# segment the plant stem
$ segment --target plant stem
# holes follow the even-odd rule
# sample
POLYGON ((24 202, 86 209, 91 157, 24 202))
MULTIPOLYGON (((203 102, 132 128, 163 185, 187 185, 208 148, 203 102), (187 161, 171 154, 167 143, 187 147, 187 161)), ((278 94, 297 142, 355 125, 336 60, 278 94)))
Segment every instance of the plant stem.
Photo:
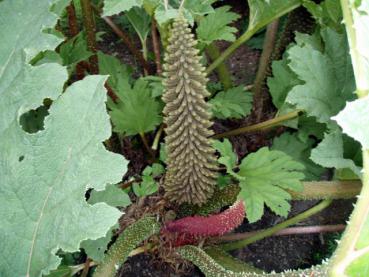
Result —
POLYGON ((279 26, 279 18, 270 23, 267 27, 265 38, 263 45, 263 50, 259 62, 258 70, 256 76, 253 86, 253 98, 255 121, 260 123, 263 113, 264 101, 265 97, 263 94, 263 88, 265 84, 265 79, 267 72, 270 67, 270 59, 272 55, 274 48, 279 26))
POLYGON ((158 147, 160 140, 161 135, 164 129, 164 124, 165 123, 161 124, 159 129, 156 134, 151 148, 153 148, 151 149, 155 151, 159 148, 158 147))
POLYGON ((139 51, 137 49, 133 44, 130 39, 128 35, 124 32, 112 21, 111 17, 103 17, 103 20, 110 26, 117 36, 121 38, 122 39, 124 43, 135 57, 141 65, 145 71, 150 72, 150 68, 142 53, 139 51))
MULTIPOLYGON (((369 216, 369 149, 363 149, 363 186, 350 219, 348 226, 333 256, 329 273, 334 277, 346 276, 345 269, 356 260, 363 260, 363 256, 369 254, 369 246, 364 242, 360 247, 360 238, 365 236, 365 231, 363 229, 367 228, 367 223, 369 216)), ((353 13, 352 1, 346 0, 341 0, 341 5, 350 47, 350 51, 355 77, 357 91, 356 92, 359 98, 368 97, 369 91, 369 81, 366 70, 367 64, 366 60, 362 53, 357 48, 357 36, 360 35, 365 36, 366 34, 355 28, 355 23, 362 24, 366 24, 363 22, 354 22, 353 13)))
POLYGON ((151 32, 153 48, 155 57, 156 71, 157 75, 161 75, 162 73, 161 59, 160 50, 160 45, 158 36, 156 20, 155 20, 153 16, 151 24, 151 32))
MULTIPOLYGON (((297 235, 306 234, 321 233, 332 232, 336 232, 343 231, 347 225, 341 224, 337 225, 332 225, 310 226, 303 226, 286 228, 278 231, 270 236, 274 236, 297 235)), ((224 242, 231 241, 240 240, 252 237, 256 235, 261 232, 265 231, 265 229, 261 230, 248 232, 238 233, 225 235, 216 239, 217 242, 224 242)))
POLYGON ((212 138, 217 139, 241 134, 251 132, 265 130, 274 127, 278 126, 282 123, 289 120, 293 119, 299 116, 302 112, 301 110, 296 110, 291 112, 274 118, 257 124, 243 127, 232 130, 222 133, 214 135, 212 138))
MULTIPOLYGON (((363 153, 364 173, 363 176, 363 187, 357 202, 354 210, 350 218, 348 226, 338 247, 335 253, 332 260, 331 272, 332 276, 338 277, 342 276, 346 276, 344 272, 347 267, 358 256, 356 255, 360 250, 355 249, 356 244, 361 234, 369 214, 369 207, 368 203, 369 195, 369 150, 365 150, 363 153)), ((369 252, 368 248, 366 252, 369 252)))
POLYGON ((85 263, 84 266, 83 270, 80 276, 81 277, 87 277, 89 271, 90 265, 90 263, 93 261, 89 258, 87 258, 85 263))
POLYGON ((362 186, 360 181, 318 181, 316 182, 312 181, 310 182, 303 182, 304 189, 300 192, 292 191, 288 191, 291 195, 293 200, 307 200, 330 199, 348 199, 356 197, 360 192, 362 186))
POLYGON ((96 29, 94 19, 93 11, 90 2, 90 0, 80 0, 81 6, 82 6, 83 24, 86 32, 87 40, 87 45, 89 50, 94 53, 89 59, 90 63, 90 68, 91 74, 98 74, 99 72, 98 63, 98 59, 96 54, 97 50, 96 39, 95 35, 96 29))
POLYGON ((268 20, 262 22, 258 22, 253 28, 249 29, 235 41, 209 66, 206 71, 207 75, 211 72, 216 68, 226 59, 240 46, 253 36, 255 33, 268 24, 272 21, 280 17, 301 5, 301 3, 295 3, 297 4, 291 6, 284 10, 280 11, 271 18, 268 18, 268 20))
POLYGON ((216 68, 225 60, 240 46, 253 36, 256 32, 258 30, 250 30, 252 31, 247 31, 235 41, 209 66, 206 70, 206 74, 208 75, 216 68))
POLYGON ((154 153, 150 147, 148 142, 144 133, 141 133, 139 134, 145 147, 147 151, 151 156, 153 158, 155 158, 155 154, 154 153))
POLYGON ((315 206, 309 209, 304 212, 270 228, 264 230, 251 237, 239 241, 223 244, 219 246, 225 251, 229 251, 245 247, 246 246, 257 241, 272 235, 281 230, 286 228, 291 225, 295 224, 321 211, 327 207, 331 204, 332 200, 328 199, 324 200, 315 206))
POLYGON ((79 32, 77 20, 75 9, 73 2, 71 2, 70 5, 68 5, 66 9, 67 11, 68 22, 69 36, 72 37, 76 36, 79 32))
MULTIPOLYGON (((68 25, 69 31, 69 37, 72 38, 76 36, 79 32, 78 24, 75 9, 75 7, 72 0, 69 6, 67 6, 68 25)), ((78 80, 79 80, 83 79, 85 70, 82 62, 80 62, 76 64, 76 76, 78 80)))
MULTIPOLYGON (((219 65, 216 69, 219 80, 222 84, 225 90, 230 89, 233 85, 230 73, 225 63, 223 62, 219 64, 219 65)), ((206 52, 212 61, 216 60, 221 54, 217 46, 213 43, 206 47, 206 52)))

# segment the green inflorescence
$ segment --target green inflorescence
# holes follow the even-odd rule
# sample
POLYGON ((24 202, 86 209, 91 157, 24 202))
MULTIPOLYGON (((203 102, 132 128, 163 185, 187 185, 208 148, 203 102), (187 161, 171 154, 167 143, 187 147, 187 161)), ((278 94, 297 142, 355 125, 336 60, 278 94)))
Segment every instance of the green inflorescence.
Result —
POLYGON ((168 156, 167 163, 167 172, 164 185, 168 199, 178 203, 202 204, 212 196, 216 182, 216 157, 209 138, 213 133, 210 129, 211 125, 209 107, 205 100, 209 94, 206 88, 207 79, 200 61, 199 51, 194 47, 197 43, 185 19, 180 15, 174 22, 165 59, 165 92, 162 99, 166 104, 164 111, 166 127, 166 144, 168 156))
POLYGON ((117 269, 125 262, 129 255, 132 250, 140 243, 151 236, 159 232, 160 228, 160 224, 156 220, 154 217, 144 217, 131 225, 125 229, 123 233, 119 236, 117 240, 109 250, 101 263, 96 269, 93 277, 111 277, 115 276, 117 269))
POLYGON ((187 245, 180 248, 179 252, 183 258, 189 260, 199 267, 202 272, 208 277, 274 277, 307 277, 311 276, 318 277, 324 277, 328 276, 327 265, 314 266, 311 268, 303 270, 289 270, 279 273, 270 273, 242 272, 236 272, 229 270, 225 268, 219 264, 210 256, 204 251, 198 247, 192 246, 187 245))

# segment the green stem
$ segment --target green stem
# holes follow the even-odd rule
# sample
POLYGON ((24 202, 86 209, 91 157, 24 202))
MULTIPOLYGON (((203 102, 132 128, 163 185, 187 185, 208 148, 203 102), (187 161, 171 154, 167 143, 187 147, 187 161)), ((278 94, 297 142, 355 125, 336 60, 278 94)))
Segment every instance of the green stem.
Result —
POLYGON ((338 247, 333 257, 330 271, 332 276, 337 277, 346 276, 344 272, 348 265, 352 263, 355 258, 358 258, 355 252, 359 251, 355 247, 358 240, 360 236, 363 231, 361 230, 366 227, 364 226, 369 213, 369 207, 368 203, 369 195, 369 150, 365 150, 363 153, 363 162, 364 166, 363 183, 363 187, 350 219, 348 226, 338 247))
POLYGON ((255 119, 256 122, 260 122, 263 114, 264 108, 264 102, 266 97, 264 93, 263 87, 265 87, 265 79, 267 72, 270 67, 270 60, 273 52, 278 31, 279 23, 279 19, 276 20, 269 24, 267 27, 265 38, 263 45, 263 50, 259 62, 258 70, 256 76, 253 86, 253 99, 255 119))
POLYGON ((164 129, 164 122, 160 127, 156 134, 151 148, 153 148, 151 149, 155 151, 159 148, 158 147, 160 140, 161 135, 164 129))
POLYGON ((297 4, 291 6, 284 10, 280 11, 272 17, 267 20, 260 22, 251 29, 249 29, 235 41, 209 66, 206 71, 208 75, 233 53, 234 51, 249 39, 257 32, 262 28, 274 20, 280 17, 301 5, 301 3, 295 3, 297 4))
POLYGON ((95 54, 89 58, 90 64, 90 70, 92 74, 98 74, 99 72, 98 63, 98 59, 96 54, 97 50, 97 47, 95 34, 96 30, 93 11, 91 5, 90 0, 80 0, 81 6, 82 7, 83 23, 86 33, 87 41, 87 45, 89 50, 95 54))
MULTIPOLYGON (((369 216, 369 150, 365 149, 363 151, 363 186, 352 214, 347 228, 337 249, 333 256, 329 272, 331 276, 335 277, 346 276, 345 269, 356 260, 369 252, 369 247, 357 247, 358 242, 363 233, 363 229, 367 228, 366 223, 369 216)), ((340 0, 347 32, 356 83, 357 90, 356 92, 359 98, 368 97, 369 89, 369 81, 366 72, 366 68, 365 59, 357 48, 357 35, 367 35, 363 33, 359 34, 354 28, 355 24, 352 12, 354 8, 350 6, 350 0, 340 0)))
POLYGON ((258 30, 252 29, 254 30, 249 30, 247 31, 235 41, 209 66, 206 70, 206 75, 210 73, 221 64, 239 47, 254 35, 257 31, 258 30))
MULTIPOLYGON (((146 40, 141 40, 143 57, 146 62, 147 62, 147 59, 148 53, 146 40)), ((144 68, 144 74, 145 76, 149 75, 149 74, 146 68, 144 68)))
POLYGON ((148 142, 144 133, 139 133, 140 136, 145 147, 145 148, 149 154, 150 154, 152 158, 155 158, 155 155, 150 147, 148 142))
POLYGON ((362 185, 360 181, 312 181, 310 182, 303 182, 304 189, 300 192, 292 191, 288 191, 291 195, 293 200, 309 200, 332 199, 350 199, 356 197, 360 193, 362 185))
POLYGON ((309 209, 304 212, 270 228, 264 230, 251 237, 241 240, 234 242, 223 244, 219 246, 224 250, 227 251, 243 248, 248 245, 272 235, 277 232, 288 227, 297 223, 323 210, 331 204, 332 200, 328 199, 324 200, 315 206, 309 209))
MULTIPOLYGON (((223 61, 216 69, 219 80, 222 84, 224 89, 227 90, 234 86, 233 85, 230 73, 225 63, 223 61)), ((216 60, 221 54, 217 46, 213 43, 206 47, 206 52, 212 61, 216 60)))
MULTIPOLYGON (((360 53, 357 47, 357 34, 354 27, 354 21, 349 0, 341 0, 341 5, 349 43, 350 49, 350 53, 354 71, 357 91, 356 92, 359 97, 363 97, 369 94, 369 79, 365 67, 367 66, 365 60, 360 53)), ((364 24, 363 22, 359 24, 364 24)))
POLYGON ((301 110, 297 110, 292 112, 291 112, 274 118, 254 125, 238 128, 233 130, 218 134, 215 135, 211 138, 217 139, 241 134, 251 132, 265 130, 274 127, 278 126, 282 123, 289 120, 293 119, 299 116, 302 112, 301 110))

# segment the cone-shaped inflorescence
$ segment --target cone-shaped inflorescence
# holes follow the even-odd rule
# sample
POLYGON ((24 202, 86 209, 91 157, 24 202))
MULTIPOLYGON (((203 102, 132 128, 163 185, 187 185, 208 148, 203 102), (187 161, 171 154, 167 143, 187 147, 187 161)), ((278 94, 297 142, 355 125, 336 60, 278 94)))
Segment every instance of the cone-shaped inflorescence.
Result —
POLYGON ((216 177, 216 162, 215 153, 211 145, 210 137, 213 132, 208 128, 212 125, 210 118, 209 108, 204 98, 209 95, 206 89, 207 78, 204 72, 204 68, 200 63, 199 51, 193 47, 197 44, 185 19, 180 15, 174 22, 165 59, 165 93, 162 100, 166 103, 164 111, 166 127, 166 147, 168 155, 167 162, 167 172, 164 184, 166 195, 170 200, 179 203, 204 204, 212 195, 216 177))

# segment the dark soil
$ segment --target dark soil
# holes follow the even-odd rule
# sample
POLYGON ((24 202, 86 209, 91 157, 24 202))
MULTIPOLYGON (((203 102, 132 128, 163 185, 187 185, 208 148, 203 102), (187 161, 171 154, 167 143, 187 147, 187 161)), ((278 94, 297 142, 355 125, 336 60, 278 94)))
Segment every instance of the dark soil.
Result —
MULTIPOLYGON (((327 242, 322 235, 314 234, 310 235, 295 235, 266 238, 243 249, 231 253, 236 257, 266 271, 281 271, 291 268, 306 268, 317 262, 316 253, 321 253, 327 246, 327 242)), ((169 265, 148 254, 141 254, 128 259, 123 268, 120 269, 118 276, 131 277, 199 276, 203 276, 199 270, 191 266, 185 271, 176 271, 169 265)), ((241 84, 247 85, 252 84, 256 73, 260 51, 243 45, 228 59, 227 64, 231 72, 236 85, 241 84)), ((328 208, 319 214, 299 224, 300 226, 307 225, 338 224, 345 223, 353 208, 352 201, 336 201, 328 208)), ((135 75, 139 75, 140 67, 125 46, 101 21, 98 26, 107 33, 103 36, 103 41, 99 42, 99 49, 103 52, 116 55, 123 63, 132 65, 136 70, 135 75)), ((140 140, 133 138, 127 138, 120 142, 121 151, 130 161, 129 170, 125 178, 139 174, 148 163, 148 159, 140 140)), ((230 138, 233 145, 239 157, 243 157, 247 154, 255 151, 261 147, 270 144, 273 134, 248 134, 230 138)), ((235 231, 242 232, 267 228, 285 220, 267 210, 259 222, 251 225, 246 222, 235 231)), ((217 121, 214 126, 214 131, 218 133, 249 124, 250 118, 241 120, 233 120, 217 121)), ((297 214, 313 206, 317 201, 297 201, 292 203, 292 209, 290 216, 297 214)), ((241 14, 243 18, 247 15, 247 8, 244 1, 233 0, 227 2, 233 9, 241 14)), ((265 119, 272 117, 274 108, 270 106, 270 111, 265 114, 265 119)), ((219 43, 218 45, 221 50, 227 47, 229 43, 219 43)), ((241 29, 244 19, 235 24, 241 29)), ((135 45, 140 48, 139 41, 133 37, 135 45)), ((147 136, 152 141, 152 133, 147 136)), ((212 76, 213 81, 217 76, 212 76)), ((148 44, 152 44, 149 39, 148 44)))

